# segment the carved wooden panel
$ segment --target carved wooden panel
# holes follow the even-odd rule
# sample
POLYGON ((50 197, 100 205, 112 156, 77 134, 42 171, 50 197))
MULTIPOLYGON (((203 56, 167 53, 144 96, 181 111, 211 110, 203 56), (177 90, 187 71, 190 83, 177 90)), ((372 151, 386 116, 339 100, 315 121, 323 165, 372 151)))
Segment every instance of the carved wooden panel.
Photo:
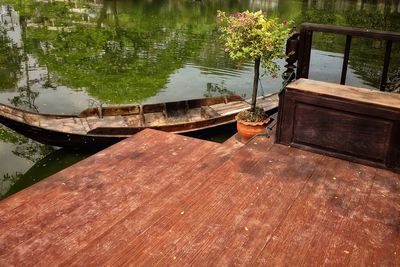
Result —
MULTIPOLYGON (((371 99, 371 104, 366 101, 355 101, 353 88, 351 98, 346 98, 346 91, 348 87, 334 84, 332 86, 337 87, 337 90, 341 90, 340 94, 334 94, 331 87, 325 92, 327 84, 321 82, 322 86, 315 92, 319 82, 313 81, 313 89, 307 90, 301 80, 288 86, 287 90, 281 95, 277 135, 277 143, 288 145, 361 163, 396 169, 400 169, 400 107, 376 104, 376 99, 371 99)), ((391 95, 379 93, 379 98, 384 104, 385 96, 392 101, 391 95)), ((304 83, 311 84, 308 80, 304 83)))

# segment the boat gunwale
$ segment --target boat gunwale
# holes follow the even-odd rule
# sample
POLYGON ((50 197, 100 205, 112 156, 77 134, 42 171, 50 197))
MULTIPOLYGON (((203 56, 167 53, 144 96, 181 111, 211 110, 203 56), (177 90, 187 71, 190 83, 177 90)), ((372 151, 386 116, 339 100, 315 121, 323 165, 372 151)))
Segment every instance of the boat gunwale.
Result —
MULTIPOLYGON (((54 146, 74 148, 85 147, 109 145, 123 139, 131 136, 136 133, 148 128, 174 133, 187 133, 209 129, 233 123, 235 122, 234 114, 229 114, 206 118, 197 121, 187 122, 182 122, 157 126, 132 126, 110 127, 96 127, 93 130, 103 131, 103 133, 91 133, 92 130, 85 132, 87 133, 68 132, 36 125, 28 121, 23 118, 20 120, 13 118, 12 113, 8 114, 4 112, 6 114, 0 114, 0 123, 9 128, 29 138, 41 143, 54 146), (122 134, 118 134, 117 130, 115 134, 111 134, 106 131, 111 131, 119 129, 122 134)), ((56 119, 70 118, 85 119, 74 115, 60 115, 35 113, 30 111, 25 111, 18 108, 11 107, 0 103, 2 105, 6 107, 10 110, 15 110, 22 113, 22 115, 34 116, 45 119, 50 117, 56 119)), ((258 97, 260 99, 273 97, 277 93, 272 93, 267 95, 258 97)), ((247 103, 246 99, 236 96, 238 98, 247 103)), ((193 100, 196 101, 207 99, 207 98, 193 100)), ((176 101, 171 103, 182 102, 186 101, 176 101)), ((218 97, 219 99, 223 100, 223 97, 218 97)))
MULTIPOLYGON (((202 106, 210 106, 210 105, 226 103, 225 101, 231 102, 240 101, 247 101, 239 95, 233 94, 229 94, 231 95, 213 97, 197 98, 185 100, 174 101, 155 103, 146 104, 142 105, 139 104, 127 105, 126 104, 120 105, 102 106, 101 108, 102 112, 114 109, 121 110, 136 108, 142 108, 144 114, 153 113, 151 112, 144 112, 149 110, 153 107, 163 107, 171 105, 178 104, 188 103, 189 106, 191 103, 202 102, 209 102, 218 100, 217 102, 212 104, 210 103, 204 103, 204 105, 198 105, 190 107, 188 109, 194 108, 198 108, 202 106)), ((90 117, 90 115, 85 115, 86 113, 93 114, 92 116, 98 116, 98 111, 100 107, 90 107, 92 108, 87 108, 81 111, 77 117, 82 118, 90 117)), ((112 115, 102 115, 105 116, 113 116, 122 115, 117 113, 112 115)), ((138 114, 140 113, 132 113, 132 115, 138 114)), ((155 111, 160 113, 161 111, 155 111)), ((128 114, 122 114, 125 115, 130 115, 128 114)))

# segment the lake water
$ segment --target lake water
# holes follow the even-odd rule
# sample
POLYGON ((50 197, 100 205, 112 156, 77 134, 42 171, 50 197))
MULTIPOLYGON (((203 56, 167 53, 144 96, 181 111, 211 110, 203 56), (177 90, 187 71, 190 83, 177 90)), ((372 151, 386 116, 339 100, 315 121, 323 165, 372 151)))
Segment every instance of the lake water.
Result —
MULTIPOLYGON (((215 18, 218 9, 229 12, 263 9, 270 15, 293 21, 298 26, 303 22, 311 22, 395 31, 400 28, 400 0, 385 1, 285 0, 204 0, 200 1, 180 0, 146 0, 124 1, 81 0, 77 1, 49 0, 0 0, 0 102, 33 111, 64 114, 77 113, 90 106, 117 104, 150 103, 189 99, 224 94, 232 92, 247 97, 251 94, 252 76, 252 65, 248 63, 239 66, 228 58, 219 39, 215 18)), ((88 152, 72 152, 42 145, 21 136, 0 125, 0 198, 15 192, 90 155, 88 152)), ((373 88, 378 86, 384 53, 384 44, 378 42, 355 40, 351 53, 347 84, 373 88)), ((339 81, 345 39, 327 35, 316 34, 311 65, 311 78, 335 82, 339 81)), ((282 80, 262 77, 260 93, 276 92, 280 89, 282 80)), ((396 44, 393 49, 394 59, 390 67, 392 73, 399 68, 400 47, 396 44)))

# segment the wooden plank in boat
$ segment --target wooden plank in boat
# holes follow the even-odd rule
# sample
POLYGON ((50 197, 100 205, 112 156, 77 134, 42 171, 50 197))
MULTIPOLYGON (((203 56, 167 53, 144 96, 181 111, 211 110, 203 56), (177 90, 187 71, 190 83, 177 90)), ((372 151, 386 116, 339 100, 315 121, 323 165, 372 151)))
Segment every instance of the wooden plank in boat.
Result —
POLYGON ((166 123, 171 125, 176 124, 185 123, 190 121, 188 116, 187 113, 182 110, 181 112, 177 112, 173 115, 175 116, 169 116, 167 119, 166 123))
POLYGON ((218 117, 221 115, 212 108, 208 106, 202 106, 201 109, 201 117, 206 118, 211 118, 218 117))
POLYGON ((145 121, 145 125, 148 126, 155 126, 164 125, 168 122, 167 121, 163 113, 164 112, 154 112, 150 113, 145 113, 144 115, 145 121))
POLYGON ((86 131, 82 130, 81 131, 76 129, 70 129, 68 132, 72 134, 80 134, 80 135, 88 133, 86 131))
POLYGON ((45 128, 68 133, 73 133, 86 134, 87 130, 86 129, 80 120, 75 122, 74 118, 66 118, 64 119, 45 120, 41 120, 39 126, 45 128))
POLYGON ((182 117, 180 116, 185 116, 189 108, 189 106, 188 101, 181 101, 177 102, 173 102, 165 103, 165 108, 168 117, 172 116, 176 117, 177 116, 182 117))
POLYGON ((187 115, 189 119, 189 121, 193 122, 194 121, 198 121, 202 119, 201 114, 201 108, 191 108, 190 110, 189 108, 187 115))
POLYGON ((219 105, 213 105, 212 108, 214 109, 223 116, 231 115, 250 108, 250 105, 244 101, 237 101, 222 105, 218 104, 219 105))
POLYGON ((179 124, 188 122, 190 121, 188 116, 186 115, 188 114, 185 114, 181 116, 172 116, 167 118, 167 124, 171 124, 171 125, 175 124, 179 124))
POLYGON ((257 100, 257 105, 261 107, 265 110, 271 110, 278 107, 279 102, 279 98, 278 94, 274 94, 270 96, 264 98, 262 97, 257 100))
POLYGON ((8 110, 8 113, 14 116, 21 118, 23 118, 24 113, 20 112, 22 111, 14 110, 8 110))
POLYGON ((132 115, 141 113, 140 112, 140 106, 116 106, 112 107, 107 107, 103 108, 103 115, 106 116, 111 116, 116 114, 121 115, 128 115, 132 114, 132 115))
POLYGON ((225 116, 235 114, 245 110, 247 110, 251 107, 250 106, 246 106, 242 105, 244 106, 238 106, 237 108, 229 110, 226 110, 225 112, 221 112, 220 111, 221 115, 225 116))
POLYGON ((80 120, 83 127, 86 132, 89 132, 91 130, 87 121, 86 118, 77 118, 80 120))
POLYGON ((143 113, 150 113, 161 112, 166 109, 166 107, 165 103, 156 103, 158 104, 153 104, 143 105, 142 107, 143 113))
POLYGON ((93 129, 97 128, 98 127, 126 127, 128 126, 122 116, 106 116, 102 118, 90 117, 88 117, 87 120, 88 123, 90 128, 93 129))
POLYGON ((57 129, 59 131, 61 131, 67 133, 73 133, 82 134, 86 134, 86 132, 82 125, 70 125, 68 126, 63 126, 57 129))
POLYGON ((185 123, 190 121, 189 117, 187 113, 188 109, 178 109, 174 110, 171 110, 167 111, 168 115, 168 118, 166 118, 166 123, 164 124, 178 124, 185 123))
POLYGON ((39 126, 40 122, 40 115, 27 113, 23 113, 22 116, 25 122, 26 122, 32 125, 39 126))
MULTIPOLYGON (((223 116, 234 114, 239 112, 250 108, 250 103, 246 103, 250 101, 249 99, 247 102, 243 101, 238 101, 232 102, 225 104, 220 104, 212 105, 211 107, 223 116)), ((272 95, 262 96, 257 98, 257 105, 265 110, 270 110, 274 109, 278 107, 279 99, 278 94, 270 94, 272 95)))
POLYGON ((128 115, 123 117, 125 119, 126 123, 129 127, 143 127, 145 126, 143 121, 142 119, 142 115, 128 115))
POLYGON ((77 123, 78 122, 73 119, 75 118, 66 118, 64 119, 58 119, 57 121, 63 125, 68 126, 72 125, 76 125, 77 123))
POLYGON ((212 108, 217 112, 220 113, 224 113, 231 110, 241 109, 243 107, 250 107, 248 106, 250 105, 243 101, 234 101, 236 102, 232 102, 225 104, 223 103, 210 106, 212 108))
POLYGON ((20 122, 24 122, 23 113, 17 110, 13 110, 6 106, 1 105, 0 108, 0 113, 4 114, 5 116, 6 117, 11 118, 20 122))

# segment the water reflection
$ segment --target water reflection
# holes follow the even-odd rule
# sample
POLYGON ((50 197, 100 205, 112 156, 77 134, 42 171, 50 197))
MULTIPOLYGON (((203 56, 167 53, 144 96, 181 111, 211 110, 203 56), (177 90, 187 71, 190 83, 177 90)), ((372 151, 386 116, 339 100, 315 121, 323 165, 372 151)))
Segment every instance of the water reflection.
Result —
MULTIPOLYGON (((303 21, 393 30, 400 28, 398 0, 388 2, 374 1, 291 0, 257 1, 181 1, 177 0, 163 1, 137 1, 133 2, 119 1, 17 1, 9 0, 10 5, 2 7, 1 16, 2 37, 1 48, 4 52, 3 62, 7 62, 1 70, 3 83, 0 88, 9 92, 18 88, 15 97, 8 101, 23 108, 43 110, 42 106, 51 106, 56 110, 62 112, 79 112, 65 105, 61 111, 58 104, 39 102, 40 94, 51 94, 51 90, 60 91, 60 86, 74 92, 85 92, 74 96, 81 101, 80 109, 85 108, 92 98, 104 103, 132 103, 164 100, 160 95, 167 91, 177 97, 181 96, 174 80, 176 72, 185 73, 193 67, 203 75, 191 88, 185 88, 187 96, 197 97, 206 93, 208 83, 215 83, 212 76, 220 76, 219 81, 233 79, 243 80, 251 75, 251 70, 245 66, 237 66, 228 59, 221 46, 215 26, 215 13, 218 8, 230 12, 247 9, 264 9, 270 14, 292 19, 299 25, 303 21)), ((356 66, 356 73, 373 86, 377 83, 370 71, 365 71, 365 62, 368 69, 378 69, 378 62, 373 62, 382 52, 376 44, 354 40, 363 48, 351 52, 350 65, 356 66), (369 53, 373 47, 375 56, 368 61, 362 51, 369 53), (359 68, 359 58, 363 62, 363 66, 359 68)), ((314 44, 315 48, 336 53, 342 53, 343 38, 329 37, 316 37, 314 44)), ((248 90, 250 84, 246 82, 235 83, 239 88, 229 88, 241 94, 248 90)), ((398 53, 399 49, 394 49, 394 53, 398 53)))
MULTIPOLYGON (((0 157, 1 161, 0 166, 0 199, 7 194, 14 185, 23 177, 23 173, 29 169, 33 165, 45 156, 55 150, 54 148, 40 144, 29 139, 14 133, 14 132, 0 125, 0 157)), ((29 181, 25 181, 21 183, 29 183, 29 181)))
POLYGON ((22 60, 22 56, 19 49, 21 44, 20 40, 17 38, 20 36, 18 33, 20 29, 18 26, 18 14, 9 6, 1 6, 0 9, 0 91, 9 90, 13 89, 17 86, 18 78, 21 73, 20 67, 22 60))
MULTIPOLYGON (((48 151, 42 151, 41 157, 35 160, 33 165, 24 172, 17 172, 13 174, 5 173, 0 179, 0 199, 4 198, 17 192, 45 178, 50 176, 75 163, 85 158, 91 154, 87 152, 86 153, 61 149, 58 150, 48 151)), ((34 151, 30 150, 31 154, 39 155, 36 150, 34 151)))

